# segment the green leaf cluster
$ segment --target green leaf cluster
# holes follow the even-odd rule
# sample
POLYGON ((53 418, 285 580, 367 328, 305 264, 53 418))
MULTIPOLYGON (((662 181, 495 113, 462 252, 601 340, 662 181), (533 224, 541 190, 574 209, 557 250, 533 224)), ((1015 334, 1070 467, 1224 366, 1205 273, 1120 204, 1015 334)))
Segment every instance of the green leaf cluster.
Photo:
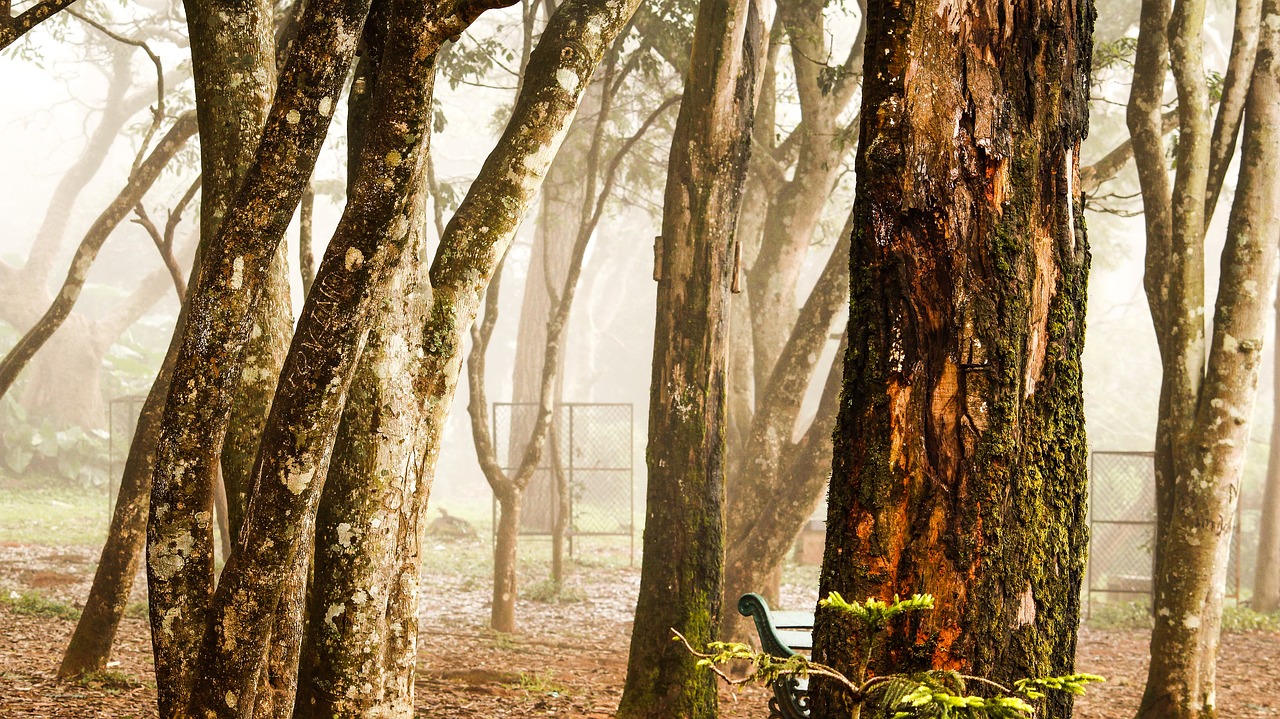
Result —
MULTIPOLYGON (((1010 687, 988 679, 946 670, 905 673, 890 670, 868 678, 861 676, 851 678, 830 667, 796 654, 783 660, 740 643, 714 642, 707 645, 705 653, 696 652, 698 667, 710 669, 729 679, 719 668, 732 662, 749 662, 751 670, 745 677, 729 680, 732 684, 753 683, 772 683, 789 676, 803 679, 815 674, 835 678, 851 691, 854 702, 871 716, 886 719, 1030 719, 1035 716, 1035 702, 1045 699, 1052 691, 1082 696, 1088 684, 1104 681, 1101 676, 1081 673, 1052 677, 1019 679, 1010 687), (970 691, 976 684, 982 693, 970 691)), ((833 592, 819 602, 820 606, 854 618, 865 633, 868 647, 882 633, 893 618, 911 612, 934 609, 934 597, 918 593, 905 600, 895 596, 891 602, 870 598, 862 602, 849 602, 838 593, 833 592)))
POLYGON ((819 601, 819 606, 843 612, 857 619, 871 633, 882 631, 889 621, 899 615, 914 611, 932 610, 934 606, 934 598, 927 594, 915 594, 910 599, 902 600, 896 595, 891 603, 869 597, 865 602, 848 602, 837 592, 831 592, 827 597, 819 601))

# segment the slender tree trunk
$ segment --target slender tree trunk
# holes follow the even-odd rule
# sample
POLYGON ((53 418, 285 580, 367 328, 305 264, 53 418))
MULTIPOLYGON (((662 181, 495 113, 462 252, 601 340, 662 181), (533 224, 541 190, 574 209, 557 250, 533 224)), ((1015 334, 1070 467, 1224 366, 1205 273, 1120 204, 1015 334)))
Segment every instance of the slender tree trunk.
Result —
POLYGON ((618 711, 620 719, 717 716, 716 677, 696 665, 698 660, 672 641, 670 630, 678 630, 697 647, 717 639, 723 566, 729 293, 732 280, 735 228, 745 185, 756 96, 761 82, 768 37, 759 6, 749 0, 705 0, 699 8, 681 108, 672 142, 662 228, 649 429, 647 505, 642 572, 625 687, 618 711))
POLYGON ((511 632, 516 630, 515 605, 518 594, 517 552, 523 489, 514 488, 506 494, 499 496, 499 520, 495 538, 494 561, 494 579, 492 597, 490 627, 496 631, 511 632))
MULTIPOLYGON (((1251 601, 1252 608, 1261 612, 1271 612, 1280 611, 1280 400, 1273 403, 1273 415, 1269 454, 1262 507, 1253 593, 1251 601)), ((1275 387, 1280 388, 1280 354, 1276 354, 1276 359, 1273 370, 1275 387)), ((1280 340, 1280 325, 1276 326, 1277 335, 1272 340, 1280 340)), ((1275 304, 1280 314, 1280 294, 1275 304)), ((1272 351, 1280 347, 1280 341, 1276 341, 1272 351)))
MULTIPOLYGON (((939 600, 926 619, 894 630, 874 657, 873 672, 952 668, 996 680, 1072 672, 1085 550, 1086 447, 1080 373, 1089 260, 1075 176, 1080 143, 1087 127, 1093 7, 1088 2, 1016 7, 995 17, 976 7, 957 9, 943 2, 904 6, 873 0, 868 7, 867 47, 851 257, 851 300, 842 397, 837 425, 820 593, 883 599, 929 592, 939 600)), ((839 617, 819 608, 815 630, 815 658, 852 674, 862 642, 839 617)), ((812 684, 815 719, 850 716, 848 697, 830 683, 812 684)), ((1048 699, 1043 716, 1064 719, 1072 714, 1069 696, 1048 699)))
POLYGON ((141 409, 128 456, 126 460, 107 538, 84 609, 58 671, 58 676, 65 679, 103 670, 106 666, 117 629, 125 611, 139 567, 145 542, 151 478, 155 448, 173 367, 174 352, 170 351, 141 409))
MULTIPOLYGON (((1175 448, 1175 473, 1164 512, 1166 533, 1156 572, 1156 620, 1151 642, 1152 657, 1145 691, 1138 714, 1139 718, 1210 719, 1216 716, 1215 677, 1225 573, 1254 398, 1267 312, 1264 298, 1273 297, 1277 253, 1276 231, 1280 190, 1274 179, 1280 175, 1280 23, 1264 22, 1259 32, 1258 50, 1245 107, 1239 180, 1229 219, 1209 356, 1196 404, 1180 411, 1191 413, 1192 421, 1175 448)), ((1262 10, 1263 18, 1280 17, 1280 2, 1267 0, 1262 10)), ((1175 187, 1175 207, 1193 204, 1175 187)), ((1180 19, 1176 11, 1170 34, 1179 23, 1195 22, 1194 17, 1180 19)))

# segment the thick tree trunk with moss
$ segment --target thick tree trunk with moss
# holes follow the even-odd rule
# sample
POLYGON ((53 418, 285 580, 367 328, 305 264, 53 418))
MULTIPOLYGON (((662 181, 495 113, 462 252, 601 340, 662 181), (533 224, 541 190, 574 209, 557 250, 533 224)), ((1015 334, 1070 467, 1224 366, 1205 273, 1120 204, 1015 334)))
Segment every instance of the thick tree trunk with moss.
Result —
MULTIPOLYGON (((275 90, 276 70, 275 22, 272 3, 258 0, 247 4, 205 0, 190 0, 186 5, 201 133, 201 235, 213 238, 239 188, 244 172, 252 161, 275 90), (230 27, 225 17, 235 18, 230 27)), ((242 521, 257 446, 292 329, 287 257, 281 244, 256 309, 253 330, 244 355, 245 370, 237 389, 221 457, 222 481, 226 489, 231 536, 235 537, 242 521)))
MULTIPOLYGON (((851 298, 843 393, 837 427, 820 593, 859 598, 932 593, 938 608, 891 635, 876 660, 881 671, 919 666, 960 670, 997 679, 1066 674, 1072 670, 1086 542, 1086 452, 1080 369, 1089 260, 1075 176, 1079 146, 1087 127, 1093 8, 1087 1, 1045 6, 1018 1, 996 16, 977 6, 958 8, 939 1, 905 6, 874 0, 870 7, 851 261, 851 298)), ((849 672, 860 643, 836 617, 819 608, 815 637, 817 659, 849 672)), ((837 687, 819 685, 815 718, 848 717, 848 708, 837 687)), ((1044 710, 1048 717, 1070 717, 1070 699, 1054 698, 1044 710)))
MULTIPOLYGON (((1165 431, 1172 471, 1157 497, 1158 505, 1155 623, 1151 643, 1152 659, 1139 715, 1141 719, 1210 719, 1217 716, 1215 680, 1223 592, 1261 353, 1276 266, 1280 163, 1280 22, 1280 2, 1267 0, 1262 5, 1256 57, 1245 103, 1239 180, 1229 219, 1207 366, 1186 362, 1204 355, 1175 341, 1179 338, 1164 327, 1165 408, 1178 421, 1165 431), (1171 363, 1183 361, 1175 376, 1188 378, 1190 405, 1179 404, 1179 395, 1168 390, 1171 363)), ((1180 140, 1178 174, 1173 196, 1173 239, 1201 247, 1210 150, 1205 121, 1200 123, 1195 153, 1180 140)), ((1170 24, 1171 49, 1181 102, 1186 104, 1204 78, 1196 74, 1199 30, 1197 12, 1179 5, 1170 24)), ((1166 323, 1172 313, 1201 318, 1193 306, 1177 305, 1158 295, 1150 298, 1154 317, 1159 309, 1166 323)), ((1195 126, 1199 109, 1185 110, 1181 127, 1195 126)))
POLYGON ((751 129, 768 37, 759 6, 749 0, 706 0, 699 8, 681 108, 672 141, 659 254, 655 274, 659 277, 647 455, 648 481, 642 573, 624 691, 618 711, 619 718, 714 717, 717 713, 717 689, 714 675, 696 666, 697 659, 671 640, 675 628, 697 647, 717 639, 723 567, 729 294, 732 281, 735 233, 750 152, 751 129))

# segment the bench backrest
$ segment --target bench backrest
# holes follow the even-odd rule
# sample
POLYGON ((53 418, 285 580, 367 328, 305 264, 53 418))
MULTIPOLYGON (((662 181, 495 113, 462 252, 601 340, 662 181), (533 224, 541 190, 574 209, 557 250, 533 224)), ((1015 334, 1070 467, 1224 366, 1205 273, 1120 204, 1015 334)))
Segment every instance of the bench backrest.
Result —
POLYGON ((742 596, 738 603, 738 611, 744 616, 752 617, 764 651, 778 658, 786 658, 800 652, 812 650, 812 633, 814 618, 814 612, 794 611, 771 611, 765 599, 758 594, 749 593, 742 596))

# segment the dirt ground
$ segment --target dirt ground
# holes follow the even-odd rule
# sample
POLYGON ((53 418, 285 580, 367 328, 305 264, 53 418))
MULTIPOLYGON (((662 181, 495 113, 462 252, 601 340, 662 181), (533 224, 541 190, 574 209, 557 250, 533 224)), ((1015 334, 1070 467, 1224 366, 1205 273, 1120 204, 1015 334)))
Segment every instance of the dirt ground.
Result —
MULTIPOLYGON (((588 719, 612 717, 621 693, 629 640, 630 616, 639 582, 639 569, 622 566, 578 566, 575 579, 586 599, 566 603, 520 602, 521 627, 517 635, 497 635, 483 628, 487 617, 487 586, 470 574, 432 573, 425 580, 418 687, 418 716, 448 718, 565 717, 588 719)), ((108 674, 86 682, 59 682, 52 676, 75 624, 69 619, 22 614, 0 604, 0 719, 139 719, 156 716, 148 628, 142 618, 125 618, 108 674)), ((1109 680, 1078 702, 1076 716, 1082 719, 1129 719, 1134 715, 1147 665, 1146 633, 1140 630, 1102 630, 1082 628, 1077 658, 1079 670, 1106 675, 1109 680)), ((1280 701, 1274 689, 1280 677, 1280 632, 1225 635, 1219 666, 1219 710, 1224 719, 1280 718, 1280 701)), ((42 596, 77 604, 86 596, 94 558, 87 552, 12 544, 0 546, 0 586, 4 592, 38 590, 42 596)), ((757 688, 738 694, 725 691, 722 714, 727 719, 767 717, 767 693, 757 688)), ((784 586, 784 604, 799 607, 813 602, 805 587, 784 586)))

